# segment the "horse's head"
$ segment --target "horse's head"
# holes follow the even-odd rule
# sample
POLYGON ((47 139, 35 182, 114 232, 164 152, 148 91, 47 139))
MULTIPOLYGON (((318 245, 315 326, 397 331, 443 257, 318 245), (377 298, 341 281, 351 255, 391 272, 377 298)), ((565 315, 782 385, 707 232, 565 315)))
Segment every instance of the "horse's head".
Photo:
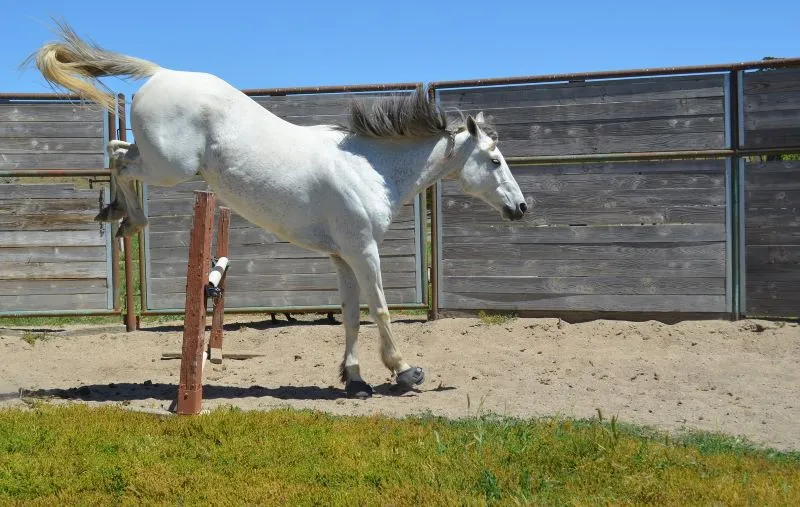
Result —
POLYGON ((501 213, 502 217, 509 220, 521 220, 528 206, 522 193, 497 145, 497 141, 480 127, 484 122, 483 113, 479 113, 474 119, 470 114, 466 121, 466 132, 462 135, 467 136, 460 148, 466 153, 466 160, 462 168, 452 175, 458 179, 462 189, 465 193, 479 198, 501 213))

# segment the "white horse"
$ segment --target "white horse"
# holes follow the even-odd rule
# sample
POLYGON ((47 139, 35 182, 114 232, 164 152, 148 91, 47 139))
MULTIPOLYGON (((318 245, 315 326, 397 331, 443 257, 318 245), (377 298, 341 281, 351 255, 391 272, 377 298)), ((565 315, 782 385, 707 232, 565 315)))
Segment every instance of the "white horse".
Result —
POLYGON ((356 352, 359 323, 359 287, 364 289, 370 311, 379 329, 381 358, 399 386, 407 389, 424 381, 424 369, 410 366, 395 347, 382 283, 378 248, 399 208, 439 178, 458 178, 465 193, 477 196, 510 220, 522 219, 528 205, 498 148, 494 134, 481 114, 452 122, 421 90, 408 96, 376 100, 370 107, 354 102, 349 126, 298 126, 281 119, 220 78, 208 74, 170 70, 144 60, 104 50, 79 38, 67 24, 59 24, 61 41, 44 45, 30 57, 48 82, 115 111, 114 97, 100 89, 99 76, 127 76, 146 80, 133 99, 129 117, 136 144, 113 141, 107 146, 121 195, 98 215, 97 220, 108 221, 123 219, 118 233, 130 236, 148 223, 131 184, 135 179, 154 186, 172 186, 201 176, 221 199, 242 217, 290 242, 330 256, 338 274, 346 341, 341 377, 350 396, 369 397, 373 390, 362 378, 356 352))

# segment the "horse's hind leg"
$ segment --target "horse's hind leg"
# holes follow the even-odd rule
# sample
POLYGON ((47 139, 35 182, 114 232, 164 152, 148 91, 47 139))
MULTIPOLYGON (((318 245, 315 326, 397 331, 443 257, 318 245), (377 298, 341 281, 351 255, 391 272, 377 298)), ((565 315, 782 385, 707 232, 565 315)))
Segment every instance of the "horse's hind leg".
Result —
POLYGON ((360 324, 359 291, 356 277, 349 265, 338 256, 331 256, 338 275, 339 290, 342 301, 342 313, 346 340, 345 353, 340 372, 342 380, 345 384, 345 388, 348 395, 360 398, 366 398, 373 394, 372 386, 363 381, 360 372, 360 368, 356 352, 356 347, 360 324))
POLYGON ((126 237, 134 234, 147 224, 147 219, 139 203, 139 199, 134 186, 134 181, 142 174, 141 159, 137 146, 123 141, 111 141, 108 145, 108 150, 110 154, 110 167, 116 178, 117 188, 117 194, 113 202, 101 210, 95 219, 101 221, 111 221, 123 218, 117 233, 117 237, 126 237))

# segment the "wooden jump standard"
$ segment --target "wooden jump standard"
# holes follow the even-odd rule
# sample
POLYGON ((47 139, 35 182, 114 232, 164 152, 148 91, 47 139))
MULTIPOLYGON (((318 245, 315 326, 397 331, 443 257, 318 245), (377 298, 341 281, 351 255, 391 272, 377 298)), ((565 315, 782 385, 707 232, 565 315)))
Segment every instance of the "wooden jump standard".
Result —
POLYGON ((230 221, 230 209, 220 206, 220 219, 217 240, 217 258, 212 265, 211 253, 212 229, 214 220, 215 196, 211 191, 196 191, 192 228, 190 237, 186 287, 185 315, 177 406, 177 413, 181 415, 197 414, 201 411, 202 399, 202 376, 205 359, 210 356, 213 363, 220 363, 222 359, 225 281, 228 264, 228 232, 230 221), (204 348, 207 307, 207 301, 210 296, 213 300, 212 325, 208 351, 204 348), (208 266, 212 266, 211 273, 208 272, 208 266))

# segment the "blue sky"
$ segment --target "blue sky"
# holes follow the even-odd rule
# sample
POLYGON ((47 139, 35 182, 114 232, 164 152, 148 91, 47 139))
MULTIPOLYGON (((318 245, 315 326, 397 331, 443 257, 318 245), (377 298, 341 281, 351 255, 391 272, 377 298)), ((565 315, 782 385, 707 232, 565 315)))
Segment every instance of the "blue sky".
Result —
MULTIPOLYGON (((148 59, 166 67, 211 72, 241 88, 258 88, 445 80, 733 62, 760 59, 765 56, 800 56, 800 1, 695 1, 645 2, 560 1, 540 2, 533 0, 513 2, 453 0, 446 2, 311 1, 249 2, 195 0, 191 2, 141 1, 127 3, 68 0, 52 1, 4 0, 0 20, 0 92, 30 92, 51 91, 35 70, 18 71, 19 62, 51 37, 49 17, 62 16, 82 35, 111 50, 148 59)), ((130 95, 138 84, 112 79, 106 81, 114 90, 130 95)))

